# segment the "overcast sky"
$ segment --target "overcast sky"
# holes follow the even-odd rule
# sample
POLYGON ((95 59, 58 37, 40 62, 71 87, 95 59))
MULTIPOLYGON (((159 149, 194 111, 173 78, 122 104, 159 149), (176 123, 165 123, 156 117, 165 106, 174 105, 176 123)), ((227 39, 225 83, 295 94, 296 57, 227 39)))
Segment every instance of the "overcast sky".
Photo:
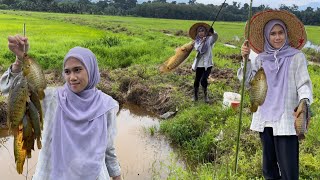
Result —
MULTIPOLYGON (((253 0, 253 6, 260 6, 261 4, 268 5, 272 8, 279 8, 281 4, 284 4, 288 6, 292 6, 294 4, 300 6, 307 5, 310 3, 318 2, 319 4, 319 0, 253 0)), ((223 0, 196 0, 197 3, 209 4, 220 5, 225 1, 223 0)), ((226 0, 226 3, 231 4, 232 4, 233 1, 237 2, 241 2, 241 6, 242 5, 246 3, 250 4, 250 0, 226 0)))

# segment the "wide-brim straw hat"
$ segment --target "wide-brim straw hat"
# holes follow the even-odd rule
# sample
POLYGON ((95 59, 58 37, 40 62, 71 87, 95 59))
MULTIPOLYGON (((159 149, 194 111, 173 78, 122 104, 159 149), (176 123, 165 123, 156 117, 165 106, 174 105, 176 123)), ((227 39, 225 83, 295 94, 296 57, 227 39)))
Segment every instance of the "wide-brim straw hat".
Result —
MULTIPOLYGON (((287 28, 288 38, 289 43, 291 47, 298 49, 302 49, 305 44, 307 40, 307 35, 305 30, 304 25, 295 15, 287 11, 283 10, 267 10, 258 13, 253 16, 250 21, 250 30, 249 37, 245 37, 249 40, 249 45, 252 50, 257 53, 260 53, 264 51, 264 42, 265 40, 263 35, 264 33, 264 28, 267 23, 271 20, 276 19, 283 21, 287 28)), ((248 21, 245 30, 245 36, 247 36, 248 28, 248 21)))
POLYGON ((199 22, 194 24, 190 27, 189 32, 189 36, 193 39, 195 39, 197 35, 197 31, 198 27, 202 26, 206 28, 207 32, 209 32, 210 26, 209 24, 203 22, 199 22))

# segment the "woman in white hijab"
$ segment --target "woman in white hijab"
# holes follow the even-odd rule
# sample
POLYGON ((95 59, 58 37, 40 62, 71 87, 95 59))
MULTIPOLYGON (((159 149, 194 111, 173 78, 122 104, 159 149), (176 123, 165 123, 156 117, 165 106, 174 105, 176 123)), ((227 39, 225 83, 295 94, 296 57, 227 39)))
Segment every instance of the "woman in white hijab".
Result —
MULTIPOLYGON (((55 88, 47 88, 45 91, 45 97, 43 101, 44 123, 44 128, 42 136, 42 146, 33 180, 105 180, 110 179, 110 175, 114 179, 121 179, 120 172, 120 167, 115 154, 115 149, 113 143, 116 131, 115 120, 116 114, 119 108, 118 103, 111 97, 97 89, 96 86, 100 79, 100 75, 96 58, 94 54, 88 49, 80 47, 75 47, 70 50, 64 58, 63 67, 63 76, 66 82, 63 87, 55 88)), ((19 73, 19 59, 4 74, 1 78, 1 90, 5 91, 11 84, 13 80, 19 73)), ((17 55, 17 57, 22 57, 23 51, 23 45, 28 42, 26 38, 18 36, 9 36, 9 49, 17 55)))

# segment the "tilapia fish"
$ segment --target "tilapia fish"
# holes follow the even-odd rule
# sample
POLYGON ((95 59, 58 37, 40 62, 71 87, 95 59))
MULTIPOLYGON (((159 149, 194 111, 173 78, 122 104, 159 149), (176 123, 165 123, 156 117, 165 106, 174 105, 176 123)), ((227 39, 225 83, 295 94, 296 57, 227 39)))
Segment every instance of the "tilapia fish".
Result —
POLYGON ((27 78, 29 84, 34 87, 41 101, 44 98, 45 94, 44 95, 44 90, 47 86, 46 80, 42 69, 40 65, 26 54, 25 53, 24 58, 23 73, 27 78))
POLYGON ((296 118, 295 123, 295 127, 297 135, 299 139, 303 139, 305 138, 304 134, 306 133, 307 129, 307 121, 309 120, 308 109, 306 100, 301 100, 301 101, 297 109, 298 112, 301 112, 299 116, 296 118))
POLYGON ((8 125, 13 132, 14 136, 14 153, 17 171, 20 175, 23 171, 23 168, 26 157, 31 159, 31 152, 34 148, 35 141, 37 141, 37 146, 40 150, 42 146, 41 141, 41 132, 43 125, 42 109, 40 99, 44 99, 44 90, 46 87, 46 82, 43 71, 39 65, 32 59, 26 54, 25 54, 22 65, 23 73, 19 75, 13 80, 12 85, 9 91, 7 119, 8 125))
POLYGON ((27 81, 25 77, 21 75, 15 78, 11 87, 9 91, 8 104, 7 115, 7 119, 8 127, 15 132, 22 121, 23 118, 26 111, 26 105, 29 98, 29 95, 27 81))
POLYGON ((41 149, 42 147, 40 139, 41 139, 41 127, 40 116, 38 111, 35 105, 31 102, 29 102, 28 105, 28 109, 27 111, 30 118, 32 127, 34 132, 34 134, 37 139, 37 145, 38 149, 41 149))
POLYGON ((266 75, 263 68, 261 67, 257 72, 254 77, 250 82, 250 87, 249 91, 251 107, 250 108, 251 112, 256 112, 258 108, 258 106, 262 105, 264 102, 266 97, 268 86, 267 87, 267 82, 266 75))
POLYGON ((169 72, 173 70, 179 66, 182 62, 187 59, 187 58, 191 52, 194 46, 194 41, 192 41, 188 43, 183 45, 183 46, 177 48, 174 56, 171 57, 162 64, 159 69, 161 73, 169 72))
POLYGON ((21 125, 18 126, 20 126, 17 132, 14 136, 14 153, 16 165, 16 169, 19 174, 22 174, 23 170, 24 163, 27 156, 27 152, 25 148, 23 147, 24 145, 23 137, 23 133, 21 125))

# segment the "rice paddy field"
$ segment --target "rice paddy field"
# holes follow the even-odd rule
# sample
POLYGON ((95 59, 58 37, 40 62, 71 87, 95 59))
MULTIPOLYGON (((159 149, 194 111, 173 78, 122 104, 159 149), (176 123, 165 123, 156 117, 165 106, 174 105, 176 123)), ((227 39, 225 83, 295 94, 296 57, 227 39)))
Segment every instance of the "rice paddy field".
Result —
MULTIPOLYGON (((108 94, 120 96, 126 91, 126 98, 131 97, 137 105, 148 105, 158 115, 170 110, 178 110, 177 114, 172 118, 160 122, 160 128, 151 131, 156 135, 163 135, 171 141, 177 152, 178 156, 186 162, 186 167, 180 167, 174 161, 163 170, 170 172, 167 179, 197 179, 201 180, 214 179, 262 179, 261 162, 262 152, 258 134, 249 130, 251 115, 248 109, 249 103, 248 94, 245 93, 244 113, 240 140, 240 147, 238 173, 234 174, 234 168, 239 111, 222 107, 223 93, 228 91, 240 93, 240 84, 236 77, 236 72, 240 65, 240 47, 243 41, 244 28, 245 22, 215 22, 214 29, 219 33, 219 38, 213 50, 214 54, 215 69, 213 75, 209 79, 210 83, 209 87, 211 103, 207 104, 201 101, 195 103, 191 102, 191 98, 194 74, 189 70, 196 52, 192 52, 186 62, 174 72, 166 74, 159 74, 158 67, 169 57, 173 55, 175 48, 191 41, 187 33, 190 26, 197 21, 165 19, 158 19, 131 17, 105 16, 14 11, 0 11, 0 71, 4 72, 16 58, 7 48, 7 39, 8 35, 22 34, 23 23, 26 23, 26 34, 30 43, 29 54, 37 60, 46 71, 62 71, 62 60, 69 49, 75 46, 82 46, 91 49, 97 56, 100 69, 106 72, 108 79, 108 87, 108 94), (134 90, 137 82, 148 91, 143 94, 128 94, 128 89, 134 90), (162 103, 147 103, 144 101, 150 101, 151 97, 160 99, 162 103), (225 47, 225 44, 233 44, 236 48, 225 47), (137 98, 146 94, 148 98, 137 98)), ((320 179, 320 100, 320 66, 310 64, 308 68, 313 84, 314 102, 311 107, 313 114, 310 127, 306 139, 300 142, 300 179, 320 179)), ((306 26, 309 41, 316 45, 320 45, 320 26, 306 26)), ((320 52, 310 49, 303 49, 309 59, 320 62, 320 52)), ((160 179, 155 172, 154 179, 160 179)))

